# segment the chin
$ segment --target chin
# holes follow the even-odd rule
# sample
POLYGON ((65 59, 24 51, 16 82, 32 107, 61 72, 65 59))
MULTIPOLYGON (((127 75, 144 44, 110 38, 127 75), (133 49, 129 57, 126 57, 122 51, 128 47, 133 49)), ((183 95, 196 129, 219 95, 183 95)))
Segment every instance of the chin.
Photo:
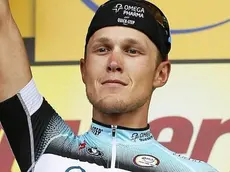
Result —
POLYGON ((136 110, 143 106, 148 100, 149 96, 145 96, 141 95, 142 96, 136 95, 136 96, 124 94, 114 94, 102 93, 98 94, 92 91, 87 90, 86 93, 87 93, 87 97, 89 101, 92 105, 95 108, 99 111, 105 114, 122 114, 135 111, 136 110))
POLYGON ((93 104, 93 106, 99 110, 100 111, 106 114, 117 114, 126 113, 128 110, 129 112, 128 103, 125 102, 124 99, 120 98, 115 95, 112 96, 108 96, 102 99, 101 99, 93 104))
POLYGON ((127 99, 114 95, 112 96, 108 96, 97 101, 94 100, 89 97, 88 98, 90 102, 93 106, 95 108, 99 111, 105 114, 109 114, 113 115, 118 114, 122 114, 134 111, 143 106, 144 102, 145 101, 133 101, 131 102, 127 99))

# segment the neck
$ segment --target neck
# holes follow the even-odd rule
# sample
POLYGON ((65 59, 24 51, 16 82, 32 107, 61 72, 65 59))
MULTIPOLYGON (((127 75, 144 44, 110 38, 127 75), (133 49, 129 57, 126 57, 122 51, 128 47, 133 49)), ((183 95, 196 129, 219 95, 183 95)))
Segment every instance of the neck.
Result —
POLYGON ((115 125, 130 128, 143 128, 147 126, 148 122, 148 115, 149 101, 144 104, 144 105, 137 109, 133 111, 125 113, 115 114, 107 114, 103 113, 99 110, 94 107, 93 108, 93 119, 104 124, 109 125, 115 125))

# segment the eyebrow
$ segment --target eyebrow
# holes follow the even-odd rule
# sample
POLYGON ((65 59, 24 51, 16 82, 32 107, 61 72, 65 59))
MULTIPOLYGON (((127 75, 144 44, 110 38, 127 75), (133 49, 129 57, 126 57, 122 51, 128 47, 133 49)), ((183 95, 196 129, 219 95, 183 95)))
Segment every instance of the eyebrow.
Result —
MULTIPOLYGON (((131 45, 141 45, 140 41, 136 40, 138 39, 131 38, 127 38, 121 41, 123 42, 123 43, 131 45)), ((101 37, 99 38, 94 40, 94 43, 102 43, 107 44, 112 43, 112 40, 106 37, 101 37)))
POLYGON ((99 43, 97 42, 102 43, 111 43, 111 40, 109 38, 105 37, 101 37, 99 38, 94 40, 93 43, 99 43))
POLYGON ((141 43, 136 39, 130 38, 126 38, 128 39, 124 39, 124 42, 127 44, 136 45, 140 45, 141 43))

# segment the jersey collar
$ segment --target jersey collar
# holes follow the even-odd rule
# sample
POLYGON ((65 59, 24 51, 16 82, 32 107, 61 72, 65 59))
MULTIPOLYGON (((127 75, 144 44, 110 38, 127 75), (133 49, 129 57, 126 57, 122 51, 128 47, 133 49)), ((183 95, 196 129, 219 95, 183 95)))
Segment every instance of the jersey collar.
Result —
POLYGON ((100 139, 108 139, 113 137, 113 133, 114 135, 115 133, 116 140, 119 142, 130 144, 131 143, 136 144, 145 142, 149 142, 153 140, 154 138, 150 130, 150 128, 149 124, 144 128, 130 128, 119 126, 113 126, 104 124, 97 121, 93 119, 92 122, 90 129, 89 134, 93 135, 100 139))

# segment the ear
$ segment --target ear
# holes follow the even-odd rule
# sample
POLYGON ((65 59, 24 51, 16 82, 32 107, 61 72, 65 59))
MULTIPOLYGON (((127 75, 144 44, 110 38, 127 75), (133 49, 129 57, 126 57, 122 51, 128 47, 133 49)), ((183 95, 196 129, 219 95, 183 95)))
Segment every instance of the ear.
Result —
POLYGON ((171 63, 168 61, 164 61, 160 63, 157 68, 155 72, 155 74, 153 82, 153 88, 156 88, 164 86, 168 80, 171 69, 171 63))
POLYGON ((85 85, 85 81, 86 69, 86 64, 85 59, 81 58, 80 61, 80 67, 82 79, 82 80, 85 85))

